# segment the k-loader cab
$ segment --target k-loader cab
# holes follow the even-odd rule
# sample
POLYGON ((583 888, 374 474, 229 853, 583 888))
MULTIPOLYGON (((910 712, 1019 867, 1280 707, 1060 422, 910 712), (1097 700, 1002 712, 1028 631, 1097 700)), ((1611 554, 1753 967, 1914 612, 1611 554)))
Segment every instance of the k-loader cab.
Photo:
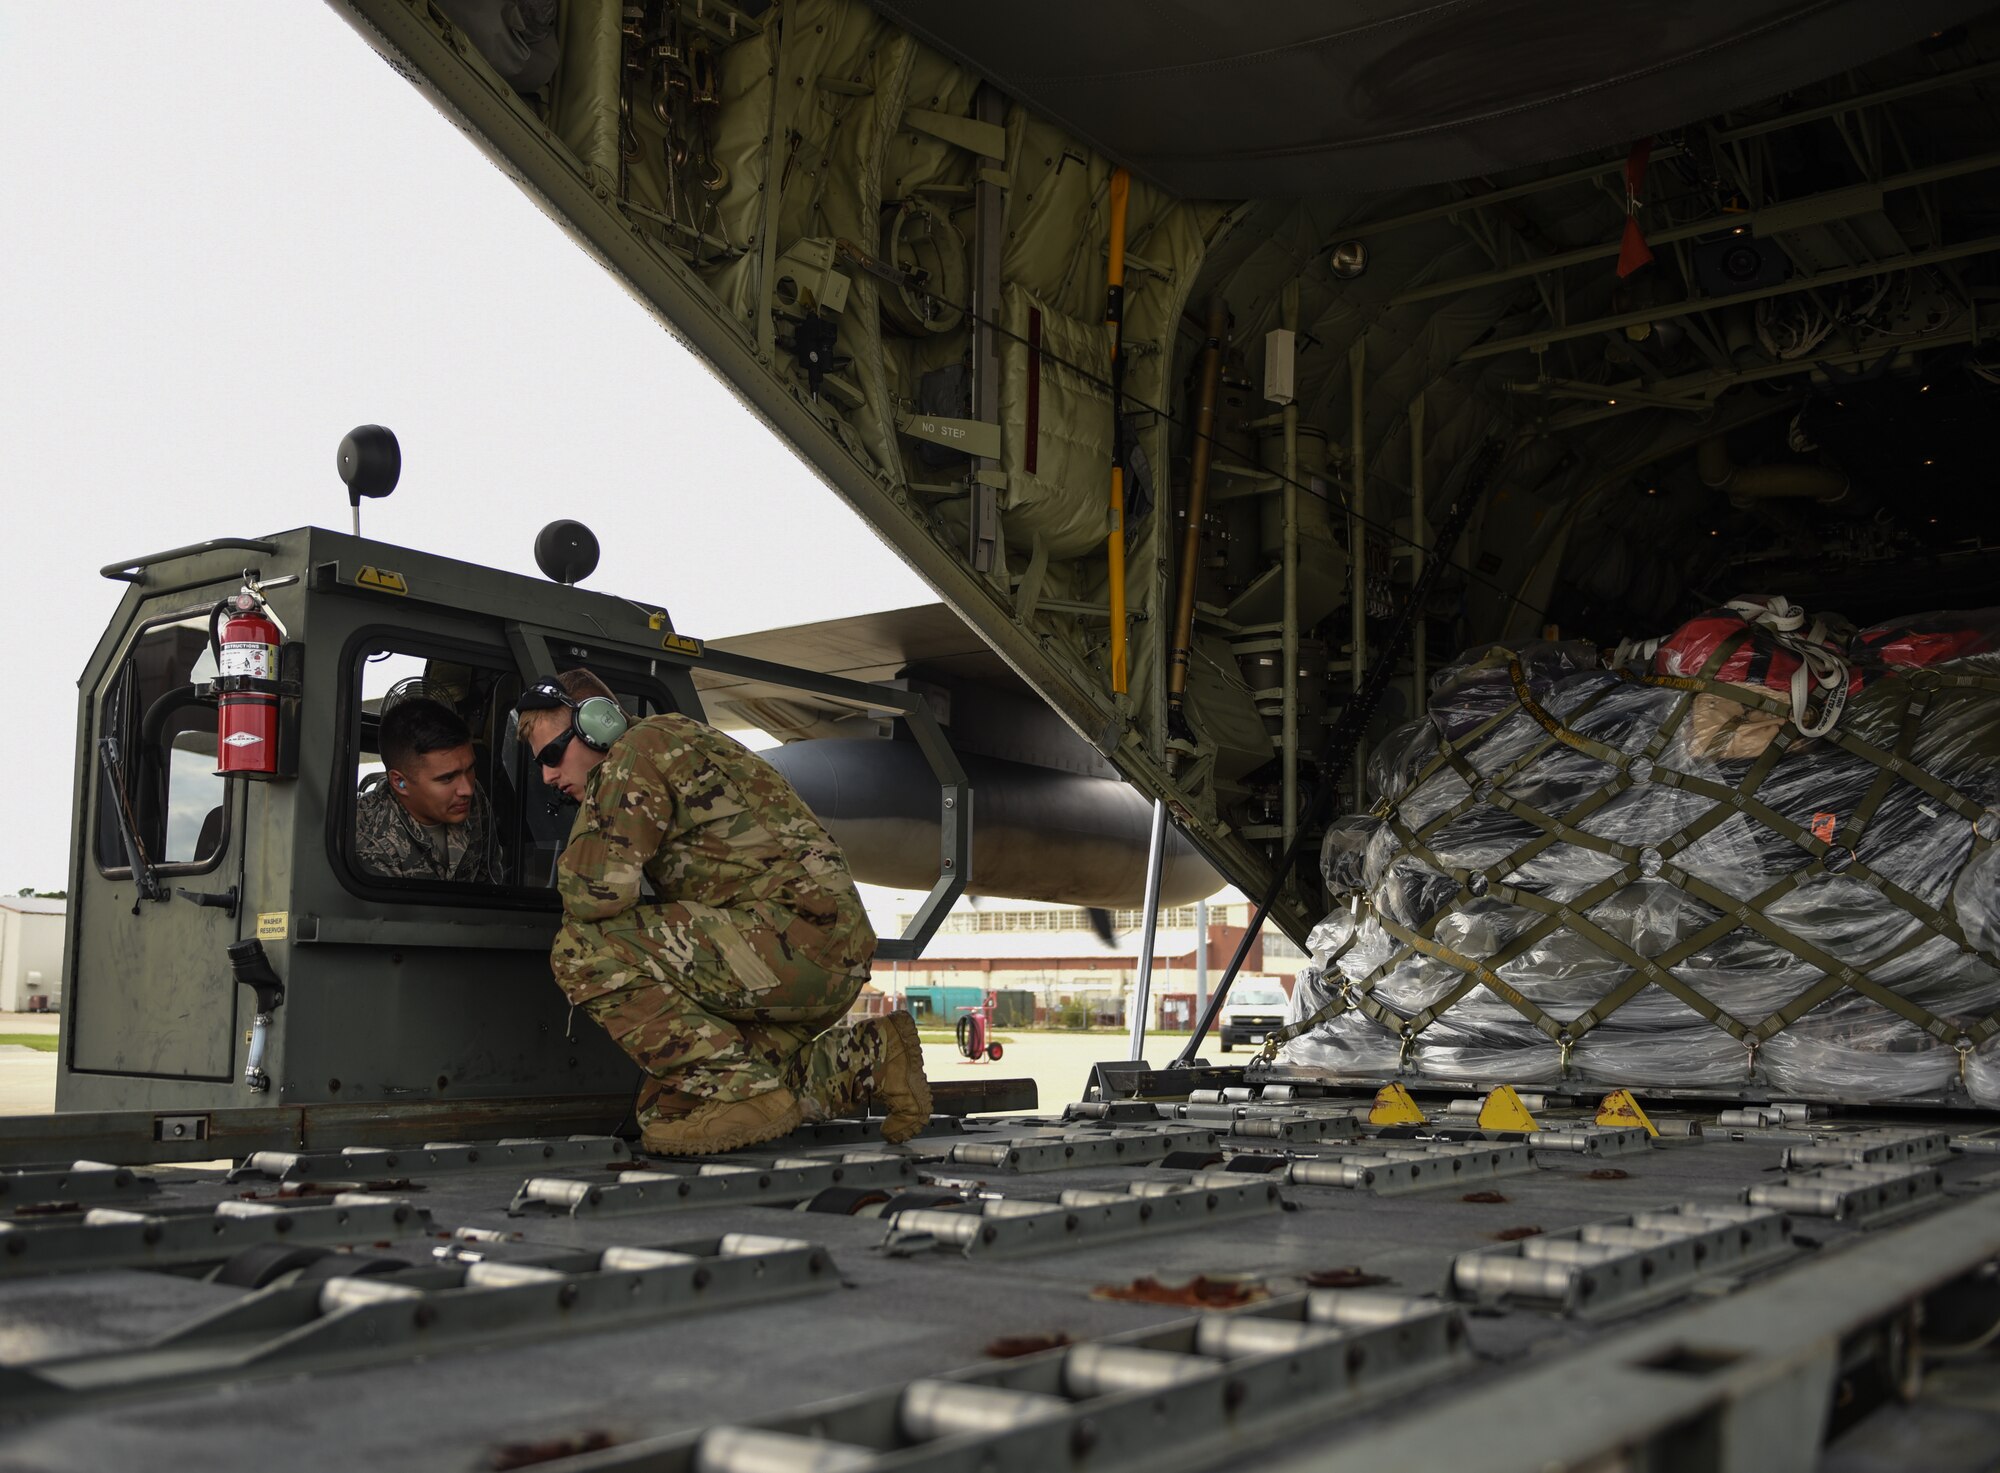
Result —
MULTIPOLYGON (((913 956, 961 891, 968 868, 970 789, 926 702, 914 693, 728 655, 676 631, 665 609, 575 586, 596 564, 596 540, 579 523, 554 523, 536 544, 546 581, 312 527, 256 538, 220 538, 105 567, 129 588, 83 676, 57 1105, 59 1112, 149 1112, 155 1137, 199 1157, 222 1152, 225 1119, 280 1121, 273 1143, 294 1145, 306 1112, 333 1107, 354 1118, 413 1120, 416 1134, 435 1137, 463 1119, 611 1131, 629 1110, 636 1071, 595 1026, 575 1019, 550 979, 548 952, 560 917, 552 875, 575 809, 548 789, 513 735, 513 704, 528 683, 580 665, 599 675, 634 714, 703 713, 691 669, 761 682, 899 721, 936 775, 941 845, 936 889, 906 938, 883 940, 883 957, 913 956), (385 711, 414 694, 444 703, 472 732, 477 800, 493 862, 475 879, 387 873, 356 847, 358 811, 383 776, 379 732, 385 711)), ((370 426, 343 443, 343 462, 374 496, 393 484, 394 436, 370 426)))

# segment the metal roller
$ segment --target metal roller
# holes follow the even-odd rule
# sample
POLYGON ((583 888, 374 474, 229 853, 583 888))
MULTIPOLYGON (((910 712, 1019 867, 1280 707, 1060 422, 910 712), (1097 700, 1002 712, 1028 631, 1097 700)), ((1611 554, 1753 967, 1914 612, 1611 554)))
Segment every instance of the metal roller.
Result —
POLYGON ((1283 1138, 1288 1126, 1300 1123, 1295 1117, 1290 1119, 1271 1118, 1241 1119, 1235 1123, 1233 1133, 1240 1137, 1269 1138, 1283 1138))
POLYGON ((1797 1212, 1812 1216, 1838 1217, 1852 1189, 1798 1185, 1782 1185, 1772 1184, 1750 1188, 1751 1201, 1759 1206, 1797 1212))
MULTIPOLYGON (((1127 1192, 1111 1194, 1115 1199, 1126 1201, 1136 1198, 1148 1198, 1171 1197, 1191 1194, 1192 1189, 1188 1184, 1171 1180, 1151 1180, 1143 1179, 1130 1184, 1127 1192)), ((1246 1179, 1239 1173, 1228 1185, 1239 1186, 1244 1185, 1246 1179)))
POLYGON ((1441 1307, 1434 1301, 1409 1296, 1356 1291, 1310 1291, 1307 1298, 1307 1318, 1314 1323, 1354 1328, 1375 1327, 1418 1319, 1437 1313, 1441 1307))
POLYGON ((734 1176, 755 1174, 764 1169, 756 1166, 728 1163, 708 1163, 698 1167, 696 1175, 707 1177, 734 1176))
POLYGON ((1657 1211, 1634 1213, 1630 1224, 1633 1229, 1654 1231, 1669 1235, 1685 1236, 1723 1226, 1730 1225, 1729 1220, 1704 1214, 1698 1216, 1691 1213, 1657 1211))
POLYGON ((300 1158, 296 1152, 260 1151, 252 1153, 242 1161, 232 1176, 258 1174, 274 1179, 282 1179, 300 1158))
MULTIPOLYGON (((1089 1188, 1076 1188, 1062 1191, 1058 1197, 1060 1205, 1067 1208, 1106 1206, 1128 1203, 1132 1198, 1132 1194, 1107 1189, 1089 1188)), ((1141 1183, 1147 1186, 1156 1185, 1152 1183, 1141 1183)), ((1180 1190, 1179 1184, 1170 1184, 1180 1190)))
POLYGON ((1592 1139, 1588 1132, 1580 1131, 1545 1131, 1528 1132, 1526 1142, 1531 1148, 1539 1150, 1567 1150, 1579 1153, 1587 1152, 1591 1147, 1592 1139))
POLYGON ((1202 1188, 1213 1187, 1240 1186, 1247 1180, 1253 1179, 1253 1174, 1219 1168, 1211 1168, 1194 1172, 1189 1179, 1189 1185, 1202 1188))
POLYGON ((951 1147, 948 1158, 951 1163, 991 1167, 1003 1167, 1008 1165, 1012 1147, 1005 1145, 960 1143, 951 1147))
POLYGON ((680 1179, 679 1174, 658 1170, 629 1170, 618 1173, 616 1180, 621 1183, 655 1184, 673 1182, 680 1179))
MULTIPOLYGON (((1449 1101, 1446 1106, 1446 1114, 1456 1116, 1478 1116, 1484 1108, 1486 1101, 1484 1097, 1467 1099, 1462 1098, 1449 1101)), ((1517 1095, 1524 1108, 1532 1113, 1547 1108, 1549 1098, 1544 1094, 1521 1092, 1517 1095)))
POLYGON ((483 1261, 470 1264, 466 1269, 465 1286, 487 1289, 514 1287, 519 1285, 559 1281, 568 1276, 558 1271, 534 1265, 502 1262, 483 1261))
POLYGON ((1219 1089, 1191 1090, 1188 1096, 1188 1105, 1216 1105, 1225 1103, 1226 1091, 1219 1089))
POLYGON ((1658 1211, 1635 1214, 1631 1220, 1634 1226, 1676 1231, 1675 1225, 1710 1227, 1727 1224, 1743 1224, 1771 1217, 1772 1213, 1762 1208, 1734 1203, 1687 1203, 1675 1211, 1658 1211))
POLYGON ((316 1301, 320 1313, 327 1314, 395 1301, 406 1301, 424 1298, 424 1292, 411 1286, 400 1285, 375 1277, 350 1277, 331 1278, 321 1286, 316 1301))
POLYGON ((1632 1255, 1630 1249, 1582 1242, 1564 1238, 1531 1238, 1520 1244, 1523 1259, 1582 1267, 1593 1266, 1632 1255))
POLYGON ((1886 1142, 1860 1140, 1834 1141, 1786 1147, 1782 1162, 1788 1170, 1861 1165, 1892 1166, 1902 1169, 1944 1154, 1947 1149, 1945 1138, 1941 1135, 1925 1140, 1886 1142), (1870 1161, 1866 1154, 1872 1150, 1880 1153, 1878 1159, 1870 1161))
POLYGON ((479 1228, 467 1226, 460 1226, 451 1230, 451 1238, 457 1242, 500 1243, 514 1241, 517 1235, 501 1230, 479 1228))
POLYGON ((1059 1397, 942 1380, 912 1381, 899 1400, 899 1421, 905 1435, 917 1441, 964 1435, 995 1435, 1017 1429, 1027 1423, 1067 1418, 1071 1405, 1059 1397))
POLYGON ((1770 1108, 1740 1108, 1721 1111, 1717 1117, 1719 1126, 1731 1127, 1771 1128, 1785 1124, 1784 1116, 1777 1110, 1770 1108))
POLYGON ((1218 1368, 1213 1361, 1168 1351, 1121 1345, 1086 1344, 1074 1347, 1064 1357, 1062 1365, 1062 1387, 1068 1395, 1079 1398, 1125 1393, 1161 1391, 1213 1375, 1218 1368))
POLYGON ((927 1233, 941 1242, 958 1246, 967 1246, 979 1237, 982 1226, 981 1217, 972 1214, 938 1209, 912 1209, 895 1213, 889 1224, 895 1231, 927 1233))
POLYGON ((1356 1188, 1367 1187, 1373 1183, 1374 1171, 1365 1161, 1309 1159, 1300 1159, 1292 1163, 1286 1174, 1288 1180, 1296 1184, 1356 1188))
POLYGON ((699 1261, 696 1255, 667 1250, 649 1249, 626 1246, 613 1246, 604 1250, 600 1258, 600 1268, 606 1271, 642 1271, 695 1263, 699 1261))
POLYGON ((1246 1086, 1226 1087, 1220 1092, 1224 1103, 1249 1103, 1258 1100, 1258 1089, 1246 1086))
POLYGON ((753 1233, 729 1233, 720 1238, 718 1253, 724 1257, 751 1256, 808 1250, 812 1245, 803 1240, 753 1233))
POLYGON ((1244 1111, 1242 1107, 1223 1105, 1218 1101, 1204 1103, 1192 1102, 1174 1107, 1174 1118, 1188 1121, 1209 1122, 1232 1122, 1242 1118, 1244 1111))
POLYGON ((1575 1266, 1498 1254, 1489 1256, 1473 1255, 1460 1258, 1452 1268, 1452 1282, 1462 1291, 1477 1295, 1513 1295, 1548 1301, 1567 1302, 1580 1277, 1580 1271, 1575 1266))
POLYGON ((88 1210, 83 1217, 83 1225, 88 1227, 105 1226, 119 1224, 140 1224, 153 1220, 153 1214, 121 1208, 98 1207, 88 1210))
POLYGON ((282 1216, 291 1210, 291 1205, 258 1201, 226 1200, 215 1204, 214 1216, 241 1218, 282 1216))
POLYGON ((1899 1185, 1937 1173, 1926 1167, 1893 1162, 1889 1163, 1853 1163, 1840 1165, 1832 1180, 1881 1185, 1899 1185))
POLYGON ((517 1197, 518 1201, 536 1201, 552 1206, 573 1207, 588 1199, 595 1183, 564 1178, 532 1177, 524 1183, 517 1197))
POLYGON ((1059 1211, 1058 1207, 1047 1202, 1027 1199, 992 1199, 981 1203, 982 1215, 991 1218, 1012 1218, 1043 1216, 1059 1211))
POLYGON ((692 1463, 693 1473, 839 1473, 875 1462, 881 1455, 876 1450, 789 1434, 742 1427, 719 1427, 705 1433, 695 1447, 692 1463))
POLYGON ((1657 1248, 1684 1239, 1707 1230, 1702 1224, 1690 1222, 1683 1225, 1679 1230, 1608 1224, 1592 1224, 1581 1228, 1579 1235, 1581 1242, 1628 1250, 1657 1248))
POLYGON ((1256 1316, 1207 1315, 1197 1325, 1195 1344, 1201 1355, 1230 1359, 1254 1355, 1289 1354, 1341 1339, 1341 1331, 1325 1325, 1256 1316))

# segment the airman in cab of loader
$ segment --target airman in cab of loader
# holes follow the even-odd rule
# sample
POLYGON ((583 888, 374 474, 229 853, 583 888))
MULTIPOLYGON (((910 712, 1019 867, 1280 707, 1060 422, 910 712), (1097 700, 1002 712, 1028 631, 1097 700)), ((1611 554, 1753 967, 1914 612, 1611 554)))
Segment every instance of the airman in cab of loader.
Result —
POLYGON ((499 878, 491 807, 474 774, 476 751, 466 723, 442 701, 415 695, 396 702, 381 718, 379 748, 385 771, 364 781, 356 806, 355 859, 364 870, 382 877, 492 883, 499 878))

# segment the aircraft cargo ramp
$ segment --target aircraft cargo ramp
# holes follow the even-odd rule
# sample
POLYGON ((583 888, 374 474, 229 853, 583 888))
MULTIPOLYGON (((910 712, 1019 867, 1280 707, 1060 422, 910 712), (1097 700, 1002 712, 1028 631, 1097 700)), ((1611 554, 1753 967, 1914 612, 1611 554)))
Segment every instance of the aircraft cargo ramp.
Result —
POLYGON ((1571 1097, 1429 1099, 1423 1125, 1407 1100, 1242 1084, 1239 1070, 1180 1071, 1185 1100, 1119 1098, 1166 1076, 1105 1065, 1094 1101, 1038 1116, 949 1118, 900 1148, 860 1121, 819 1125, 761 1150, 703 1162, 637 1159, 606 1135, 248 1152, 233 1167, 7 1167, 0 1247, 0 1464, 12 1469, 173 1467, 653 1469, 1027 1468, 1416 1467, 1873 1468, 1920 1435, 1927 1469, 1988 1467, 2000 1426, 1985 1346, 1999 1314, 2000 1132, 1984 1120, 1861 1119, 1785 1105, 1695 1117, 1571 1097))

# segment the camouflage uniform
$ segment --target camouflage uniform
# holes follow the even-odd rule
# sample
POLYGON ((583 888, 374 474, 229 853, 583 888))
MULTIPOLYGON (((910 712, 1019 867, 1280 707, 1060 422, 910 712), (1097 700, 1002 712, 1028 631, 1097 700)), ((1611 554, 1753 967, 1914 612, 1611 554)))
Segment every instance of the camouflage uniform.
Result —
POLYGON ((438 852, 425 828, 410 816, 391 791, 385 774, 375 774, 365 783, 357 799, 354 857, 363 871, 392 878, 444 880, 471 883, 492 883, 499 879, 499 859, 490 804, 483 790, 475 784, 471 809, 460 827, 465 844, 455 863, 447 867, 446 857, 438 852))
POLYGON ((669 713, 635 723, 593 771, 557 875, 565 920, 551 956, 556 982, 651 1076, 638 1101, 641 1125, 713 1101, 735 1102, 783 1087, 795 1091, 809 1119, 845 1113, 869 1095, 879 1072, 886 1035, 874 1021, 851 1028, 840 1023, 868 977, 876 939, 841 852, 801 799, 771 765, 700 721, 669 713), (641 901, 641 877, 650 879, 660 901, 641 901))

